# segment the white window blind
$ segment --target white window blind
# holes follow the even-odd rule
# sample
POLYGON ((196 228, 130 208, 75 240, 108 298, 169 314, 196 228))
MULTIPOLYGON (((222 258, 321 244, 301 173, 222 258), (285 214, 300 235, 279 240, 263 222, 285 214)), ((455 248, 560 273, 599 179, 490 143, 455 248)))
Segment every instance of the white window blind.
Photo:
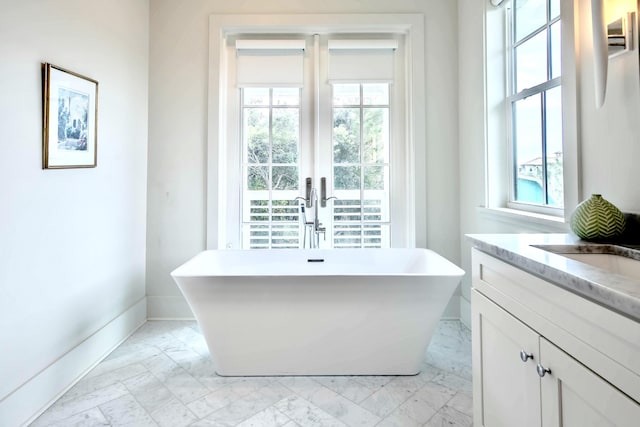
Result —
POLYGON ((330 84, 345 83, 392 83, 394 78, 394 53, 398 46, 397 40, 329 40, 328 44, 329 54, 329 61, 328 78, 330 84))
POLYGON ((305 47, 305 40, 236 40, 237 62, 237 87, 303 87, 303 55, 305 47))

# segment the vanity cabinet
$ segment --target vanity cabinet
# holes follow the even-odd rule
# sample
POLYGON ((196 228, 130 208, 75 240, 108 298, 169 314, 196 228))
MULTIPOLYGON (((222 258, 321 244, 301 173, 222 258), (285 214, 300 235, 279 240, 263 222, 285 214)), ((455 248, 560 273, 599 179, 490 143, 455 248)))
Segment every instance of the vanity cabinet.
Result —
POLYGON ((493 257, 474 249, 472 297, 474 426, 640 426, 640 366, 634 359, 640 358, 640 325, 636 321, 622 316, 493 257), (610 331, 621 326, 627 329, 610 331))

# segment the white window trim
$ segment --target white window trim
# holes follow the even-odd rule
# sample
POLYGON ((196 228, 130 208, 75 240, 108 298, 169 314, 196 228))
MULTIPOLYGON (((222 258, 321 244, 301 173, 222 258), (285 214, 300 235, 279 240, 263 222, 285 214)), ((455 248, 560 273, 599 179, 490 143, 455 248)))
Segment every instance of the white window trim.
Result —
POLYGON ((236 33, 306 33, 313 31, 320 33, 361 32, 406 33, 406 70, 407 84, 412 88, 407 99, 407 167, 406 173, 407 191, 414 196, 408 198, 406 229, 407 247, 426 247, 427 214, 426 205, 426 191, 416 192, 416 184, 426 187, 426 172, 424 167, 416 167, 416 159, 424 159, 426 155, 426 129, 424 120, 412 119, 416 113, 426 111, 426 96, 411 96, 411 93, 425 94, 425 64, 424 16, 419 14, 292 14, 288 15, 211 15, 209 21, 209 62, 207 184, 206 249, 226 248, 226 243, 224 226, 226 222, 225 209, 218 209, 226 201, 225 179, 227 172, 224 162, 218 160, 227 158, 226 127, 220 120, 226 115, 227 102, 225 98, 226 90, 222 84, 226 78, 224 42, 226 35, 236 33))
POLYGON ((579 35, 575 33, 578 26, 578 3, 571 0, 560 0, 562 33, 562 74, 561 79, 563 114, 562 120, 563 128, 564 209, 551 208, 514 202, 510 201, 511 184, 512 178, 510 170, 511 141, 508 116, 509 112, 508 104, 507 53, 504 41, 508 34, 505 16, 505 6, 512 2, 506 1, 497 8, 485 1, 484 26, 485 30, 484 45, 485 89, 485 179, 486 195, 485 206, 488 213, 503 216, 506 211, 514 221, 527 225, 535 217, 537 222, 547 221, 550 227, 557 228, 557 220, 553 216, 568 220, 573 208, 580 201, 579 156, 579 108, 576 53, 578 49, 579 35))

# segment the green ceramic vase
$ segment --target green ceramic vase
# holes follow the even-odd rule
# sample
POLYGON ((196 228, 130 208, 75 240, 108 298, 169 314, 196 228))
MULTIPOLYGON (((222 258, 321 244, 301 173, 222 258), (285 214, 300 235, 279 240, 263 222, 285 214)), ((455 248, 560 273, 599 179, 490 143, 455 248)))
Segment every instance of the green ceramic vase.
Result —
POLYGON ((580 203, 574 211, 570 219, 570 227, 575 234, 582 239, 599 241, 603 240, 612 239, 622 234, 625 227, 625 219, 621 211, 615 206, 606 200, 599 194, 593 194, 590 198, 580 203))

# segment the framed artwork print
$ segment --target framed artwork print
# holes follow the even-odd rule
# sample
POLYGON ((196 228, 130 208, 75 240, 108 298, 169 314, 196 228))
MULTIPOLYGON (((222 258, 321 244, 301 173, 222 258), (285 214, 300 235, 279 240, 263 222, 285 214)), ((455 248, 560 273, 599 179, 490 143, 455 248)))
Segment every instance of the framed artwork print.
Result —
POLYGON ((45 62, 43 66, 44 117, 43 132, 43 169, 70 168, 84 168, 97 167, 97 110, 98 82, 92 79, 45 62))

